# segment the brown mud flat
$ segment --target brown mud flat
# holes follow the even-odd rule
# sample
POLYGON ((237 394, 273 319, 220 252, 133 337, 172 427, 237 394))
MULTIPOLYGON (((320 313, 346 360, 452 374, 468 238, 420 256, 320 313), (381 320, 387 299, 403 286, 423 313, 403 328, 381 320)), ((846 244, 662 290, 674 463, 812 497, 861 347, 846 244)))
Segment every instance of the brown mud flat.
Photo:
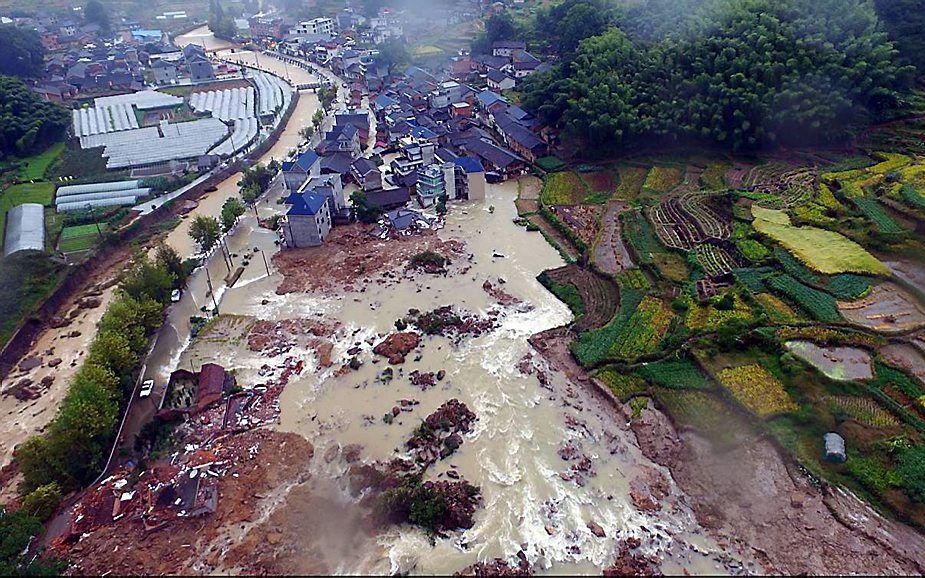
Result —
MULTIPOLYGON (((649 406, 630 426, 644 455, 670 471, 675 483, 683 491, 699 522, 726 550, 758 561, 769 574, 922 574, 925 570, 925 539, 911 528, 882 517, 856 497, 826 484, 816 485, 768 441, 759 439, 720 451, 695 433, 678 431, 667 416, 657 409, 649 406)), ((565 373, 573 382, 582 384, 614 405, 617 420, 630 420, 631 411, 612 397, 575 362, 568 350, 570 334, 561 328, 534 335, 530 342, 554 368, 565 373)), ((646 501, 633 499, 638 507, 646 501)))
POLYGON ((369 284, 372 276, 383 275, 376 282, 381 286, 402 278, 412 257, 424 251, 432 251, 440 254, 454 262, 463 255, 464 245, 458 241, 441 239, 432 231, 410 236, 383 240, 370 234, 374 227, 368 225, 356 224, 333 229, 325 244, 319 247, 287 250, 274 256, 273 261, 278 270, 284 275, 284 279, 277 289, 277 293, 308 292, 319 290, 329 290, 336 287, 365 292, 366 286, 354 286, 358 283, 369 284))
MULTIPOLYGON (((238 542, 248 542, 253 531, 265 537, 264 527, 253 524, 260 521, 263 511, 271 505, 280 489, 306 480, 313 453, 312 445, 299 435, 261 430, 256 430, 239 435, 240 444, 249 447, 259 446, 259 451, 251 458, 240 456, 241 462, 235 466, 234 473, 222 477, 218 483, 220 496, 216 513, 198 518, 181 518, 160 529, 146 532, 143 520, 126 517, 91 532, 72 545, 57 544, 54 553, 72 561, 71 575, 204 574, 243 566, 259 571, 251 551, 233 547, 238 542)), ((304 552, 306 564, 310 556, 310 552, 304 552)))
POLYGON ((563 284, 571 283, 577 288, 585 308, 586 314, 574 325, 578 330, 583 331, 601 328, 612 320, 619 307, 619 292, 615 283, 599 274, 576 265, 569 265, 546 272, 549 278, 558 283, 563 284))
POLYGON ((624 270, 633 266, 632 259, 622 239, 619 215, 628 209, 629 205, 620 201, 612 201, 607 204, 606 210, 601 219, 602 229, 601 234, 594 248, 593 259, 594 265, 604 273, 608 275, 615 275, 624 270))

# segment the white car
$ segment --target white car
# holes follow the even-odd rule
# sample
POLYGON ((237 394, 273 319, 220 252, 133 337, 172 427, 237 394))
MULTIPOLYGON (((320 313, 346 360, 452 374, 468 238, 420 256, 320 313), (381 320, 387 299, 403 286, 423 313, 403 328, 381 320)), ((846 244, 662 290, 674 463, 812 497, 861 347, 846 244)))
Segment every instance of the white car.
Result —
POLYGON ((144 398, 148 397, 152 394, 154 386, 154 379, 148 379, 150 380, 145 380, 142 384, 139 394, 139 398, 144 398))
POLYGON ((171 302, 175 303, 180 301, 181 296, 181 292, 180 289, 174 289, 171 294, 171 302))

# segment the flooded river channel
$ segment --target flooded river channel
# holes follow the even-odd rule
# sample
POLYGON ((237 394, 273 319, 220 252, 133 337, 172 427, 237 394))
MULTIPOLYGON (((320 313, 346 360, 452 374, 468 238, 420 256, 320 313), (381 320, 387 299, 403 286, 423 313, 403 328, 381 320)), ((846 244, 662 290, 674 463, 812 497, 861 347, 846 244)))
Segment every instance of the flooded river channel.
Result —
MULTIPOLYGON (((441 238, 462 240, 472 260, 449 275, 407 277, 387 288, 370 282, 365 291, 344 290, 278 295, 281 274, 266 275, 262 259, 256 258, 234 288, 216 291, 222 314, 244 320, 326 319, 342 324, 334 336, 333 367, 306 372, 289 384, 280 399, 282 429, 304 435, 315 446, 314 479, 291 493, 279 506, 284 515, 274 518, 286 534, 316 536, 310 545, 327 571, 346 573, 451 573, 477 561, 500 557, 511 560, 521 549, 539 572, 596 572, 612 558, 617 541, 634 536, 663 561, 664 571, 718 572, 719 568, 705 552, 714 548, 700 535, 690 511, 671 493, 658 515, 641 513, 629 500, 630 484, 643 470, 658 469, 640 454, 620 415, 538 359, 527 341, 532 334, 570 322, 571 312, 534 279, 542 270, 562 265, 561 257, 539 236, 513 224, 517 182, 501 185, 489 185, 486 201, 452 204, 441 238), (475 428, 452 458, 437 462, 426 477, 441 480, 450 468, 481 489, 484 505, 476 512, 474 528, 433 542, 422 532, 406 526, 370 537, 344 521, 359 517, 346 489, 346 464, 333 450, 354 444, 365 462, 384 461, 401 454, 404 441, 426 416, 452 397, 460 400, 479 416, 475 428), (379 379, 387 364, 370 350, 412 308, 426 311, 448 304, 477 316, 500 310, 496 329, 455 343, 442 336, 425 337, 419 356, 410 355, 391 380, 379 379), (567 445, 591 459, 592 467, 577 483, 561 453, 567 445), (425 391, 409 382, 410 372, 446 372, 445 379, 425 391), (487 279, 523 303, 502 308, 482 287, 487 279), (547 378, 545 384, 518 369, 518 362, 529 355, 547 378), (403 399, 420 403, 388 424, 381 418, 403 399), (356 371, 336 372, 352 356, 346 351, 360 345, 362 366, 356 371), (343 535, 341 549, 326 545, 318 555, 317 541, 343 535), (599 524, 606 537, 596 536, 588 527, 599 524)), ((164 365, 163 371, 215 361, 235 369, 239 383, 260 383, 263 368, 284 361, 246 349, 240 336, 200 339, 164 365)), ((250 215, 230 239, 233 253, 259 247, 270 254, 274 249, 272 232, 255 228, 250 215)), ((293 350, 312 369, 317 363, 314 350, 293 350)), ((225 265, 212 262, 212 279, 225 265)), ((301 570, 318 570, 314 562, 301 570)))

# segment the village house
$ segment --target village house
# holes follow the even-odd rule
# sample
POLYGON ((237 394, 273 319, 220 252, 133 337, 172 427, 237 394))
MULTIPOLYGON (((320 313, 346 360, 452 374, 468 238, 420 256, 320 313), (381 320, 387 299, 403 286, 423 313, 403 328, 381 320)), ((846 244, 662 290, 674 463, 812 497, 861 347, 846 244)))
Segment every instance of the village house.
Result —
POLYGON ((522 41, 499 40, 493 43, 491 48, 493 56, 509 58, 518 50, 526 50, 526 43, 522 41))
POLYGON ((313 151, 309 150, 299 155, 295 160, 283 162, 281 167, 285 185, 288 191, 299 191, 303 186, 311 177, 320 176, 321 172, 321 160, 317 154, 313 151))
POLYGON ((159 58, 151 67, 153 73, 155 84, 159 85, 174 84, 178 81, 178 71, 175 64, 159 58))
POLYGON ((516 81, 512 78, 503 72, 493 70, 488 72, 487 77, 487 85, 491 90, 500 91, 510 90, 516 87, 516 81))
POLYGON ((331 216, 327 199, 324 195, 312 193, 297 193, 289 197, 292 203, 281 223, 281 227, 286 245, 291 248, 298 248, 318 246, 322 244, 330 231, 332 223, 331 216))
POLYGON ((351 174, 356 183, 365 191, 370 191, 382 188, 382 174, 377 165, 371 160, 362 156, 351 164, 351 174))

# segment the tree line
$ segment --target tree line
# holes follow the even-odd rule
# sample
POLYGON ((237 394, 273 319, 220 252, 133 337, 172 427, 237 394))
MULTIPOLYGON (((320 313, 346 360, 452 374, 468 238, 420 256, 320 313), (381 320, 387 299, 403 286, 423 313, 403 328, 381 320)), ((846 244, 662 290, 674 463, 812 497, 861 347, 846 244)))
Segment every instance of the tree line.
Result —
POLYGON ((147 350, 150 337, 162 324, 164 308, 170 303, 171 292, 185 284, 189 269, 172 248, 160 246, 154 260, 138 253, 122 278, 115 297, 101 319, 96 336, 90 345, 84 362, 75 375, 56 415, 43 434, 32 437, 16 448, 15 456, 23 475, 21 487, 24 509, 28 503, 40 504, 35 513, 52 514, 62 494, 85 486, 97 477, 105 463, 114 440, 122 407, 132 395, 142 358, 147 350))
MULTIPOLYGON (((561 47, 562 60, 548 72, 531 75, 522 84, 523 104, 544 120, 593 145, 619 145, 640 138, 698 139, 732 149, 831 141, 844 138, 853 127, 884 117, 898 104, 898 95, 911 76, 911 70, 898 64, 898 53, 885 33, 872 4, 864 0, 691 0, 677 4, 675 18, 667 1, 653 0, 634 10, 615 8, 603 0, 568 0, 550 9, 540 11, 531 23, 519 25, 524 38, 544 34, 561 47)), ((499 28, 488 21, 487 32, 499 28)))

